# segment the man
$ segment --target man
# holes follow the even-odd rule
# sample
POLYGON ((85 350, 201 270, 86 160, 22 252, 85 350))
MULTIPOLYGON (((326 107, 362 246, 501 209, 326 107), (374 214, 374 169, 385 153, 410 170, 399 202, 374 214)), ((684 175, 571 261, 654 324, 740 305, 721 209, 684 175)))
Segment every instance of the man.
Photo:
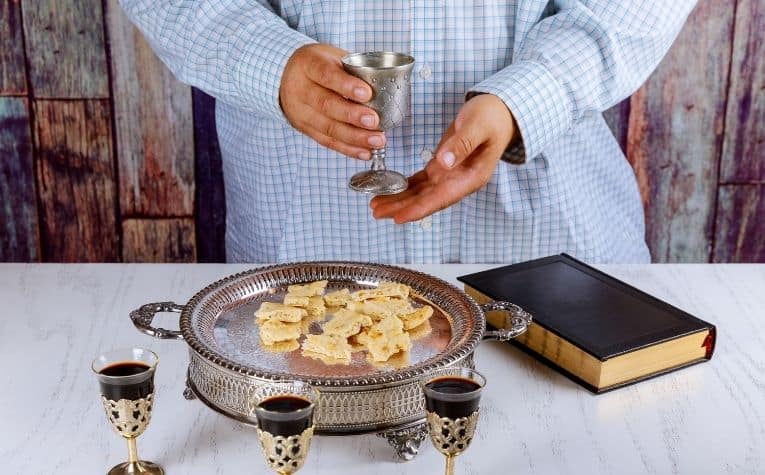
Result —
POLYGON ((347 259, 383 262, 512 262, 565 251, 590 262, 644 262, 650 260, 644 239, 643 213, 634 175, 600 113, 629 95, 646 79, 670 46, 696 1, 536 0, 257 0, 189 0, 183 1, 121 0, 123 7, 176 77, 217 97, 216 116, 224 166, 227 206, 227 252, 231 261, 270 262, 309 259, 347 259), (375 112, 359 104, 372 97, 368 84, 343 72, 340 60, 346 53, 382 50, 410 53, 417 61, 412 79, 412 110, 406 124, 385 134, 375 130, 379 120, 375 112), (350 176, 368 166, 369 151, 387 142, 387 167, 411 175, 409 189, 401 194, 371 199, 346 188, 350 176))

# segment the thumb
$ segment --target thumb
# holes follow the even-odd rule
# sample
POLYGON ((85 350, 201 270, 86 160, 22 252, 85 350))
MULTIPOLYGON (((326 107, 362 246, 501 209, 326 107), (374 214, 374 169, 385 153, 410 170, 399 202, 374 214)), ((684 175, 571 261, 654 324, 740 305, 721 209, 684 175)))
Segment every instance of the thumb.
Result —
POLYGON ((440 146, 436 154, 436 158, 441 164, 447 168, 452 168, 456 166, 466 159, 485 141, 476 111, 466 105, 460 111, 454 122, 452 133, 447 136, 440 146))

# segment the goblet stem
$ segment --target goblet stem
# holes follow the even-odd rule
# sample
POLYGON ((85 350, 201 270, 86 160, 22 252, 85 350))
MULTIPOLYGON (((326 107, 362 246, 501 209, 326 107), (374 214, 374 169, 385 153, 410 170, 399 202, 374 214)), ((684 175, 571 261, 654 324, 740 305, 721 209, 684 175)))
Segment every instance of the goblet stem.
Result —
POLYGON ((454 473, 454 462, 455 456, 453 455, 446 455, 446 462, 445 475, 453 475, 454 473))
POLYGON ((129 463, 135 463, 139 461, 138 457, 137 446, 135 437, 127 437, 128 449, 128 459, 129 463))
POLYGON ((384 147, 379 149, 373 149, 371 152, 371 159, 372 163, 371 166, 371 170, 375 171, 380 170, 386 170, 385 161, 386 152, 386 148, 384 147))

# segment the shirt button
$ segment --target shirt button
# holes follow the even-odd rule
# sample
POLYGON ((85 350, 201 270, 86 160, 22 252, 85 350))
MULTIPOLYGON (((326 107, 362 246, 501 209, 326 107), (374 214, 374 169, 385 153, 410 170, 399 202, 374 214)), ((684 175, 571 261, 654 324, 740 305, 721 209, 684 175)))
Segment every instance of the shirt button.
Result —
POLYGON ((426 80, 430 79, 432 75, 432 71, 429 65, 428 64, 424 64, 419 70, 419 74, 421 78, 426 80))
POLYGON ((426 148, 422 150, 421 155, 421 159, 426 162, 429 162, 433 157, 433 152, 429 149, 426 148))
POLYGON ((430 230, 432 227, 432 216, 428 216, 420 220, 420 225, 423 230, 430 230))

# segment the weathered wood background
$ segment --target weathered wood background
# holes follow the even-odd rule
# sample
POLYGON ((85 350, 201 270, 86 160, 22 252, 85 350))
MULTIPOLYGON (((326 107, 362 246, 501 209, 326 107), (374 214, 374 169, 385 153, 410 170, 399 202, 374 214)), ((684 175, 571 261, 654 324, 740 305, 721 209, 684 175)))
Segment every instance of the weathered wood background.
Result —
MULTIPOLYGON (((220 158, 214 126, 214 100, 175 81, 123 14, 115 0, 0 0, 0 261, 51 261, 208 262, 225 260, 224 236, 225 208, 220 158)), ((647 217, 647 237, 655 262, 765 262, 765 3, 761 0, 708 0, 700 2, 670 53, 649 80, 634 96, 608 111, 607 118, 635 170, 641 189, 647 217)))

